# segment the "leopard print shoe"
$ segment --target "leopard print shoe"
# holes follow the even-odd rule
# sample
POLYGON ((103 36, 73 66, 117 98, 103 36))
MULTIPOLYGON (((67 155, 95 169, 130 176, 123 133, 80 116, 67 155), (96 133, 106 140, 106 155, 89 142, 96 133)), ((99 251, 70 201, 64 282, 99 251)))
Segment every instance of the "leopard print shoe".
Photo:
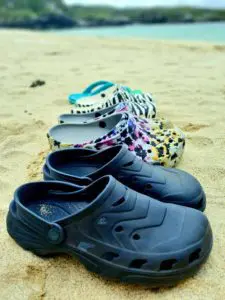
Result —
POLYGON ((182 132, 178 128, 168 129, 151 128, 146 120, 140 120, 131 114, 124 112, 101 117, 86 123, 72 124, 71 123, 58 125, 51 128, 47 136, 52 150, 75 147, 86 148, 98 150, 111 146, 125 143, 124 144, 128 145, 129 150, 133 152, 142 159, 147 162, 157 162, 164 166, 174 167, 179 161, 183 154, 185 143, 185 138, 182 132))

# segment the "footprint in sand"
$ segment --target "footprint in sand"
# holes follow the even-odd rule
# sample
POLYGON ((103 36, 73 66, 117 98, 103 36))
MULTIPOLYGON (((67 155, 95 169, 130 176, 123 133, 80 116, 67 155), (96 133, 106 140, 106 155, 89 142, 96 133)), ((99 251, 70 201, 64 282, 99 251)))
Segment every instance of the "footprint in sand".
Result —
POLYGON ((38 275, 42 275, 43 273, 43 268, 39 267, 41 266, 36 265, 32 265, 28 264, 25 269, 26 274, 29 279, 31 279, 31 277, 36 277, 38 275))
POLYGON ((8 182, 1 180, 0 181, 0 191, 3 192, 10 188, 10 184, 8 182))
POLYGON ((214 49, 220 52, 225 52, 225 46, 221 45, 216 45, 212 47, 214 48, 214 49))
POLYGON ((4 173, 9 171, 9 168, 6 167, 2 165, 0 165, 0 173, 3 174, 4 174, 4 173))
POLYGON ((59 51, 53 51, 51 52, 46 52, 45 55, 48 56, 59 56, 65 54, 67 54, 59 51))
POLYGON ((0 71, 4 71, 8 69, 8 67, 6 66, 0 65, 0 71))
POLYGON ((13 114, 4 113, 6 114, 2 113, 1 112, 0 117, 1 119, 5 119, 9 118, 13 116, 13 114))
POLYGON ((1 155, 5 159, 11 159, 9 160, 16 159, 18 162, 21 161, 25 160, 31 156, 30 154, 24 151, 21 151, 16 149, 14 150, 7 151, 1 155))
POLYGON ((203 128, 209 127, 209 125, 203 124, 197 124, 189 123, 184 126, 180 128, 183 130, 189 132, 194 132, 198 131, 203 128))
POLYGON ((61 99, 56 99, 58 100, 54 100, 53 103, 54 104, 58 106, 65 106, 65 101, 61 99))
MULTIPOLYGON (((46 124, 41 120, 35 120, 32 122, 30 122, 26 124, 22 124, 17 122, 2 124, 0 124, 0 137, 3 141, 5 138, 18 136, 23 134, 32 133, 40 129, 46 129, 46 124)), ((32 115, 33 114, 25 110, 24 112, 28 114, 28 115, 32 115)), ((10 114, 6 114, 7 117, 11 116, 10 114)))
POLYGON ((49 152, 49 150, 45 150, 39 153, 38 153, 37 157, 36 157, 31 161, 30 162, 27 167, 27 173, 28 171, 27 178, 29 180, 41 180, 42 178, 42 168, 45 160, 49 152))
MULTIPOLYGON (((30 299, 43 299, 43 298, 45 294, 45 285, 46 275, 47 265, 45 266, 40 265, 36 264, 28 264, 23 268, 24 270, 19 273, 18 277, 23 279, 25 285, 30 286, 32 291, 29 298, 30 299)), ((26 293, 26 288, 25 291, 26 293)))
POLYGON ((3 140, 8 137, 11 136, 16 136, 20 134, 22 129, 24 128, 17 123, 12 123, 8 126, 6 123, 5 125, 1 124, 0 127, 0 136, 1 140, 3 140))
POLYGON ((188 137, 188 140, 192 142, 191 143, 198 147, 198 148, 202 148, 208 146, 206 147, 213 145, 214 143, 212 139, 204 136, 200 136, 196 137, 197 136, 193 137, 188 137))
MULTIPOLYGON (((118 82, 121 82, 119 83, 121 84, 125 84, 123 85, 128 84, 128 81, 121 79, 119 79, 118 82)), ((111 82, 116 82, 118 81, 117 80, 115 80, 113 81, 111 82)))

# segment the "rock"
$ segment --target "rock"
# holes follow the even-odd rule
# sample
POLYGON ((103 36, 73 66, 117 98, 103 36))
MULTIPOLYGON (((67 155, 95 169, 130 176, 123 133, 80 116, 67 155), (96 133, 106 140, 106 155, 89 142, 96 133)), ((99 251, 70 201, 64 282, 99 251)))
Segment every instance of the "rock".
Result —
POLYGON ((41 80, 37 80, 33 82, 32 83, 30 86, 30 88, 33 88, 47 84, 44 82, 46 81, 41 80))
POLYGON ((117 17, 109 19, 99 18, 97 19, 90 17, 85 20, 78 20, 77 25, 80 27, 93 27, 112 26, 122 26, 129 25, 133 23, 130 19, 130 18, 123 16, 125 17, 120 16, 122 17, 117 17))
POLYGON ((53 28, 58 29, 67 28, 71 28, 77 25, 77 22, 76 22, 72 19, 62 14, 49 14, 47 15, 41 16, 37 18, 33 19, 18 21, 13 21, 4 23, 0 23, 0 27, 18 28, 31 29, 51 29, 53 28))

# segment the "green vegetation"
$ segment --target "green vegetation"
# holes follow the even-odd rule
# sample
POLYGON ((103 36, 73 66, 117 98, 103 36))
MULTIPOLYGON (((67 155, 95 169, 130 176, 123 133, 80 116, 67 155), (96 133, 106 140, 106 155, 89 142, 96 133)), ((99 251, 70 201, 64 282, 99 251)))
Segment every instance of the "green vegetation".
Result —
POLYGON ((122 9, 116 9, 112 7, 104 6, 90 6, 86 7, 82 6, 70 6, 70 15, 75 18, 87 19, 90 18, 113 18, 116 16, 127 17, 134 21, 139 21, 144 19, 147 20, 158 17, 166 17, 170 21, 179 21, 186 16, 187 18, 192 16, 195 21, 202 21, 206 17, 212 20, 225 20, 225 10, 216 10, 200 8, 186 7, 174 7, 170 8, 166 7, 144 8, 122 9))
POLYGON ((120 9, 120 10, 110 7, 106 7, 102 6, 98 7, 88 7, 74 6, 70 8, 70 13, 72 17, 86 19, 91 18, 113 18, 116 16, 126 17, 130 18, 133 22, 144 21, 159 20, 163 18, 169 22, 178 22, 183 20, 186 18, 187 20, 192 18, 194 22, 195 21, 203 21, 207 19, 212 21, 221 20, 225 20, 225 10, 216 10, 199 8, 187 7, 175 7, 171 8, 163 7, 148 8, 128 9, 120 9))
POLYGON ((115 17, 118 12, 115 8, 110 7, 106 6, 90 6, 86 7, 82 6, 71 6, 69 10, 69 12, 70 16, 76 19, 80 19, 87 20, 91 18, 92 19, 109 19, 115 17))
POLYGON ((187 7, 180 7, 168 8, 164 7, 125 9, 118 9, 107 6, 88 6, 88 7, 76 5, 72 6, 66 6, 62 0, 0 0, 0 25, 5 26, 11 23, 30 21, 33 21, 49 15, 58 16, 62 16, 70 21, 71 26, 78 26, 82 23, 88 26, 104 25, 108 23, 114 24, 118 20, 123 20, 125 25, 126 24, 138 22, 139 23, 164 23, 187 22, 221 21, 225 21, 225 9, 221 10, 217 9, 210 9, 187 7))
POLYGON ((63 4, 61 0, 5 0, 0 0, 0 21, 3 22, 19 21, 33 19, 37 18, 37 17, 51 13, 59 14, 64 13, 65 9, 66 11, 66 6, 63 4))

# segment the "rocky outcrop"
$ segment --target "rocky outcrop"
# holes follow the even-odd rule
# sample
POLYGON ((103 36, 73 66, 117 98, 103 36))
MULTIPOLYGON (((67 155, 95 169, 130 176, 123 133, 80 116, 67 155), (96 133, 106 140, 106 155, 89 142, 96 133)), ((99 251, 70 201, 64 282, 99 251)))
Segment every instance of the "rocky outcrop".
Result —
POLYGON ((78 23, 76 22, 72 19, 64 15, 61 15, 49 14, 33 19, 16 21, 4 22, 0 23, 0 27, 16 28, 33 29, 52 29, 50 28, 59 29, 75 27, 78 23))
POLYGON ((100 18, 96 19, 92 18, 88 18, 84 21, 85 20, 80 20, 78 24, 82 27, 94 27, 111 26, 123 26, 132 24, 133 22, 130 18, 126 17, 115 17, 117 18, 106 19, 100 18))
POLYGON ((50 14, 34 19, 16 21, 4 22, 0 23, 0 27, 16 28, 33 29, 47 30, 48 29, 58 29, 78 27, 93 27, 114 26, 122 26, 132 24, 132 21, 128 18, 123 18, 101 19, 95 19, 90 18, 85 20, 81 20, 75 21, 71 18, 64 15, 59 15, 50 14))
POLYGON ((92 6, 93 7, 75 6, 67 7, 62 0, 41 0, 37 1, 29 0, 22 0, 19 5, 17 0, 0 0, 0 27, 16 28, 35 29, 45 30, 50 29, 58 29, 78 27, 92 27, 115 26, 121 26, 133 24, 149 24, 172 23, 202 22, 225 21, 225 10, 214 10, 195 8, 184 8, 180 7, 170 8, 161 8, 120 9, 116 9, 112 7, 92 6))

